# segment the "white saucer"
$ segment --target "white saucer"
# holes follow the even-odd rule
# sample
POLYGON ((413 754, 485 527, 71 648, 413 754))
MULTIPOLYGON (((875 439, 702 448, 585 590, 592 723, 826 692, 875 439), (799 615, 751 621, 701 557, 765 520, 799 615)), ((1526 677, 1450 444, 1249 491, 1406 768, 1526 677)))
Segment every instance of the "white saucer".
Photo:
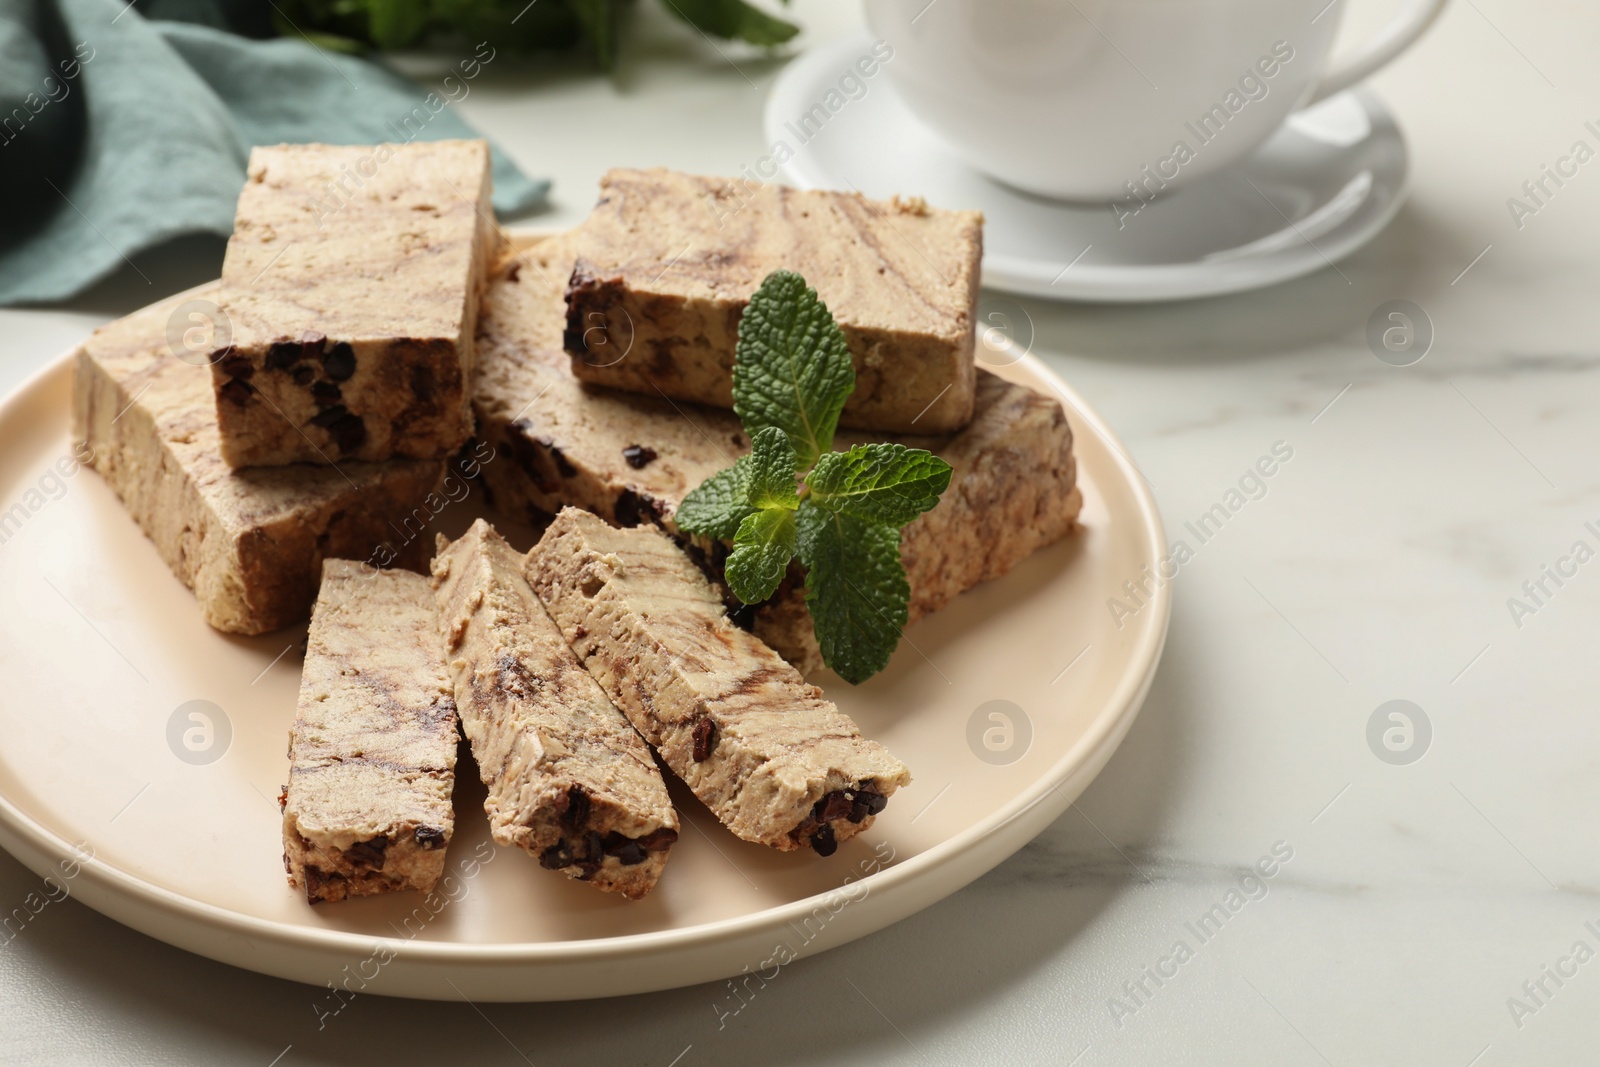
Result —
POLYGON ((979 209, 986 215, 983 283, 990 288, 1049 298, 1102 301, 1142 301, 1193 298, 1258 288, 1326 268, 1373 238, 1395 214, 1403 198, 1408 170, 1405 140, 1386 107, 1368 90, 1346 92, 1295 115, 1248 160, 1148 203, 1121 224, 1108 204, 1073 204, 1042 199, 1005 186, 973 169, 913 116, 881 69, 866 80, 850 68, 871 48, 872 40, 861 34, 817 47, 795 60, 779 76, 766 104, 765 127, 769 150, 781 141, 794 154, 781 167, 784 178, 802 188, 856 189, 869 196, 920 195, 937 207, 979 209), (803 142, 795 131, 800 116, 831 101, 838 109, 803 142), (868 88, 855 99, 837 90, 846 72, 868 88))

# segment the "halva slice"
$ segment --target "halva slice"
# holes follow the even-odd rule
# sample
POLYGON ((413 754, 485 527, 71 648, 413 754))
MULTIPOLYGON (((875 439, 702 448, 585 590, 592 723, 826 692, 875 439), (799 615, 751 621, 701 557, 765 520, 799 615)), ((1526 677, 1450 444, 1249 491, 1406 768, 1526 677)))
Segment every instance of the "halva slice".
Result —
POLYGON ((906 767, 878 743, 862 737, 857 725, 774 651, 727 618, 721 597, 693 562, 663 532, 648 526, 620 529, 579 508, 562 509, 527 558, 528 578, 579 659, 667 764, 737 837, 785 851, 808 847, 826 857, 840 842, 868 828, 892 794, 911 780, 906 767))
POLYGON ((974 332, 982 250, 982 216, 976 212, 935 210, 918 199, 875 202, 855 193, 801 190, 734 179, 701 177, 660 169, 613 169, 602 178, 598 203, 579 232, 567 293, 565 345, 574 375, 590 383, 728 408, 732 406, 732 372, 739 322, 749 298, 768 274, 780 268, 798 272, 816 291, 839 323, 856 366, 856 387, 843 410, 842 424, 881 431, 939 433, 959 429, 972 418, 975 392, 974 332))
POLYGON ((76 353, 73 392, 73 435, 89 454, 88 461, 110 485, 176 576, 194 591, 208 624, 227 633, 258 634, 305 620, 317 596, 324 558, 350 558, 422 569, 427 560, 425 539, 401 533, 426 524, 427 514, 417 514, 444 475, 443 461, 415 460, 233 470, 222 460, 209 370, 179 358, 184 346, 170 343, 168 334, 213 306, 213 287, 172 298, 101 328, 76 353))
POLYGON ((254 148, 224 261, 220 305, 228 337, 218 337, 212 365, 223 457, 233 467, 448 456, 471 434, 470 387, 475 326, 482 285, 501 244, 491 215, 489 150, 483 141, 438 141, 376 146, 283 145, 254 148))
POLYGON ((454 544, 440 538, 433 579, 461 723, 488 791, 485 806, 495 841, 528 850, 544 867, 635 900, 647 894, 660 876, 679 830, 678 818, 648 746, 577 659, 524 576, 524 556, 514 550, 481 518, 454 544))
MULTIPOLYGON (((749 441, 732 411, 586 386, 573 378, 560 345, 561 281, 572 263, 571 236, 542 239, 508 258, 497 272, 480 336, 480 369, 475 398, 480 436, 497 451, 496 462, 483 466, 483 478, 497 509, 536 521, 566 505, 581 507, 625 526, 652 521, 675 533, 672 515, 687 492, 749 450, 749 441)), ((908 525, 902 533, 901 555, 910 584, 910 621, 939 609, 966 589, 1005 574, 1034 552, 1069 535, 1081 509, 1071 429, 1059 399, 978 370, 975 416, 959 434, 927 437, 840 432, 834 447, 844 449, 868 440, 889 440, 929 449, 953 466, 952 482, 937 506, 908 525)), ((801 586, 789 580, 771 600, 742 612, 758 636, 807 674, 822 665, 801 586)), ((706 561, 715 574, 720 559, 706 561)))
POLYGON ((407 889, 431 891, 440 876, 453 827, 452 795, 457 747, 457 717, 431 585, 426 577, 409 571, 386 571, 348 560, 329 560, 309 631, 296 719, 291 732, 289 778, 282 795, 285 866, 290 880, 312 903, 407 889))

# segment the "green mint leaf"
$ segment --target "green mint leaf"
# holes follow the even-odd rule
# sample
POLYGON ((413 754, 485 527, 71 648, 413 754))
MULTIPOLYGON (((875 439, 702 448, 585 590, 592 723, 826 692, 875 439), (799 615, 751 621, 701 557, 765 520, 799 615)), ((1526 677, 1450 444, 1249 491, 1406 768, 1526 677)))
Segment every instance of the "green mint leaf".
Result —
POLYGON ((926 450, 895 444, 877 443, 856 446, 845 453, 833 452, 823 454, 806 478, 810 498, 822 508, 849 514, 866 521, 901 527, 936 504, 951 480, 952 468, 944 461, 926 450))
MULTIPOLYGON (((769 599, 783 578, 795 550, 796 536, 794 513, 799 504, 793 448, 785 432, 771 427, 758 431, 752 438, 753 453, 741 459, 734 469, 742 471, 737 489, 742 493, 746 512, 733 534, 734 549, 725 563, 725 576, 734 595, 748 605, 769 599)), ((723 518, 728 519, 739 510, 737 506, 724 510, 723 518)))
POLYGON ((746 491, 748 505, 757 508, 781 507, 792 510, 798 507, 799 501, 796 480, 796 459, 794 449, 785 433, 773 426, 757 431, 752 437, 752 452, 749 457, 746 491))
POLYGON ((734 465, 716 473, 687 494, 680 503, 674 515, 675 524, 684 532, 701 535, 717 540, 726 540, 733 537, 744 520, 757 509, 750 507, 747 480, 751 465, 751 458, 747 456, 739 459, 734 465))
POLYGON ((771 597, 784 577, 795 551, 796 537, 795 511, 785 507, 771 507, 753 513, 742 521, 734 538, 734 549, 726 561, 725 574, 730 590, 745 604, 759 603, 771 597))
POLYGON ((806 600, 824 662, 849 683, 858 684, 884 668, 895 648, 908 619, 909 587, 899 555, 899 531, 891 526, 870 522, 848 513, 827 511, 807 499, 796 514, 797 546, 806 570, 806 600))
POLYGON ((725 39, 737 39, 761 46, 775 46, 789 40, 800 31, 794 24, 770 15, 740 0, 663 0, 667 8, 685 22, 711 35, 725 39))
POLYGON ((752 454, 739 458, 733 466, 718 472, 688 493, 678 507, 674 520, 682 531, 722 540, 733 538, 744 520, 761 508, 776 507, 792 509, 798 506, 794 453, 786 435, 780 430, 769 428, 752 435, 752 454))
POLYGON ((855 375, 844 337, 825 305, 798 274, 781 270, 771 273, 752 296, 742 316, 737 340, 732 388, 734 407, 749 434, 771 426, 786 432, 796 453, 796 471, 807 471, 831 445, 839 414, 854 387, 855 375))

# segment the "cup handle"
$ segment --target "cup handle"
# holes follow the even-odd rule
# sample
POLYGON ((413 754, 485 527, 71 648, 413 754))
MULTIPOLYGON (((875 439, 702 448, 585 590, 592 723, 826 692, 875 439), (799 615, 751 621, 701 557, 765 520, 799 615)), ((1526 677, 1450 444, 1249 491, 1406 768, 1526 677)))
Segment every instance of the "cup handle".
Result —
POLYGON ((1313 95, 1308 99, 1305 106, 1318 102, 1363 80, 1396 58, 1419 38, 1444 10, 1449 0, 1412 0, 1393 20, 1352 54, 1334 61, 1322 76, 1313 95))

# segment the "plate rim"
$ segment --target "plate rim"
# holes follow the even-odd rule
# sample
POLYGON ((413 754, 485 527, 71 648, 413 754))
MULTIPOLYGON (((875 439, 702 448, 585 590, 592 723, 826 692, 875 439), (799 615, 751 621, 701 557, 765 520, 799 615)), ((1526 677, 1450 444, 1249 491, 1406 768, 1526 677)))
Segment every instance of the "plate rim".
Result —
MULTIPOLYGON (((1335 240, 1235 261, 1274 268, 1251 275, 1246 271, 1226 269, 1228 264, 1167 264, 1145 267, 1084 267, 1064 289, 1044 277, 1056 271, 1060 264, 984 250, 981 285, 998 291, 1064 302, 1115 303, 1175 302, 1249 292, 1298 279, 1340 262, 1384 231, 1404 204, 1410 191, 1410 151, 1404 133, 1393 113, 1372 90, 1363 84, 1345 92, 1359 101, 1375 128, 1384 125, 1392 128, 1400 151, 1393 176, 1393 194, 1374 208, 1372 198, 1358 210, 1364 221, 1342 225, 1335 240)), ((771 144, 788 111, 779 108, 806 100, 804 89, 812 85, 818 72, 841 57, 873 42, 870 32, 856 31, 814 45, 787 64, 777 75, 763 105, 763 137, 771 144)), ((781 176, 801 189, 825 189, 834 187, 818 164, 803 165, 804 153, 798 153, 779 166, 781 176)))
MULTIPOLYGON (((743 915, 676 929, 595 938, 496 944, 412 940, 282 923, 188 897, 97 857, 80 858, 72 843, 25 811, 0 791, 0 846, 41 877, 50 866, 72 856, 80 865, 71 893, 99 913, 165 943, 233 965, 300 981, 306 980, 195 948, 193 940, 172 935, 163 925, 195 926, 297 952, 365 956, 377 947, 393 950, 395 963, 430 967, 583 964, 706 948, 777 929, 826 905, 842 891, 836 888, 743 915), (131 919, 124 904, 140 909, 131 919)), ((959 863, 961 856, 1042 807, 1053 820, 1078 796, 1066 787, 1086 769, 1092 770, 1077 792, 1090 782, 1120 744, 1147 695, 1167 638, 1171 613, 1171 585, 1161 585, 1150 602, 1156 611, 1138 613, 1138 634, 1115 685, 1083 734, 1039 775, 1031 787, 982 820, 913 857, 880 870, 859 882, 879 893, 904 892, 959 863)), ((1087 431, 1106 444, 1112 466, 1132 495, 1144 553, 1156 561, 1167 553, 1168 541, 1155 498, 1118 437, 1084 398, 1035 354, 1024 352, 1011 366, 1023 367, 1069 409, 1075 437, 1087 431)), ((67 390, 81 342, 36 370, 0 399, 0 426, 20 418, 55 419, 61 416, 26 410, 42 391, 67 390)), ((922 903, 815 949, 828 949, 897 922, 928 905, 922 903)), ((981 876, 1032 839, 1033 833, 988 864, 965 875, 934 899, 941 899, 981 876)), ((152 303, 157 306, 215 285, 208 282, 152 303)), ((673 983, 618 989, 618 994, 671 987, 673 983)), ((520 229, 512 235, 541 236, 557 231, 520 229)), ((555 997, 514 997, 519 1000, 549 1000, 555 997)))

